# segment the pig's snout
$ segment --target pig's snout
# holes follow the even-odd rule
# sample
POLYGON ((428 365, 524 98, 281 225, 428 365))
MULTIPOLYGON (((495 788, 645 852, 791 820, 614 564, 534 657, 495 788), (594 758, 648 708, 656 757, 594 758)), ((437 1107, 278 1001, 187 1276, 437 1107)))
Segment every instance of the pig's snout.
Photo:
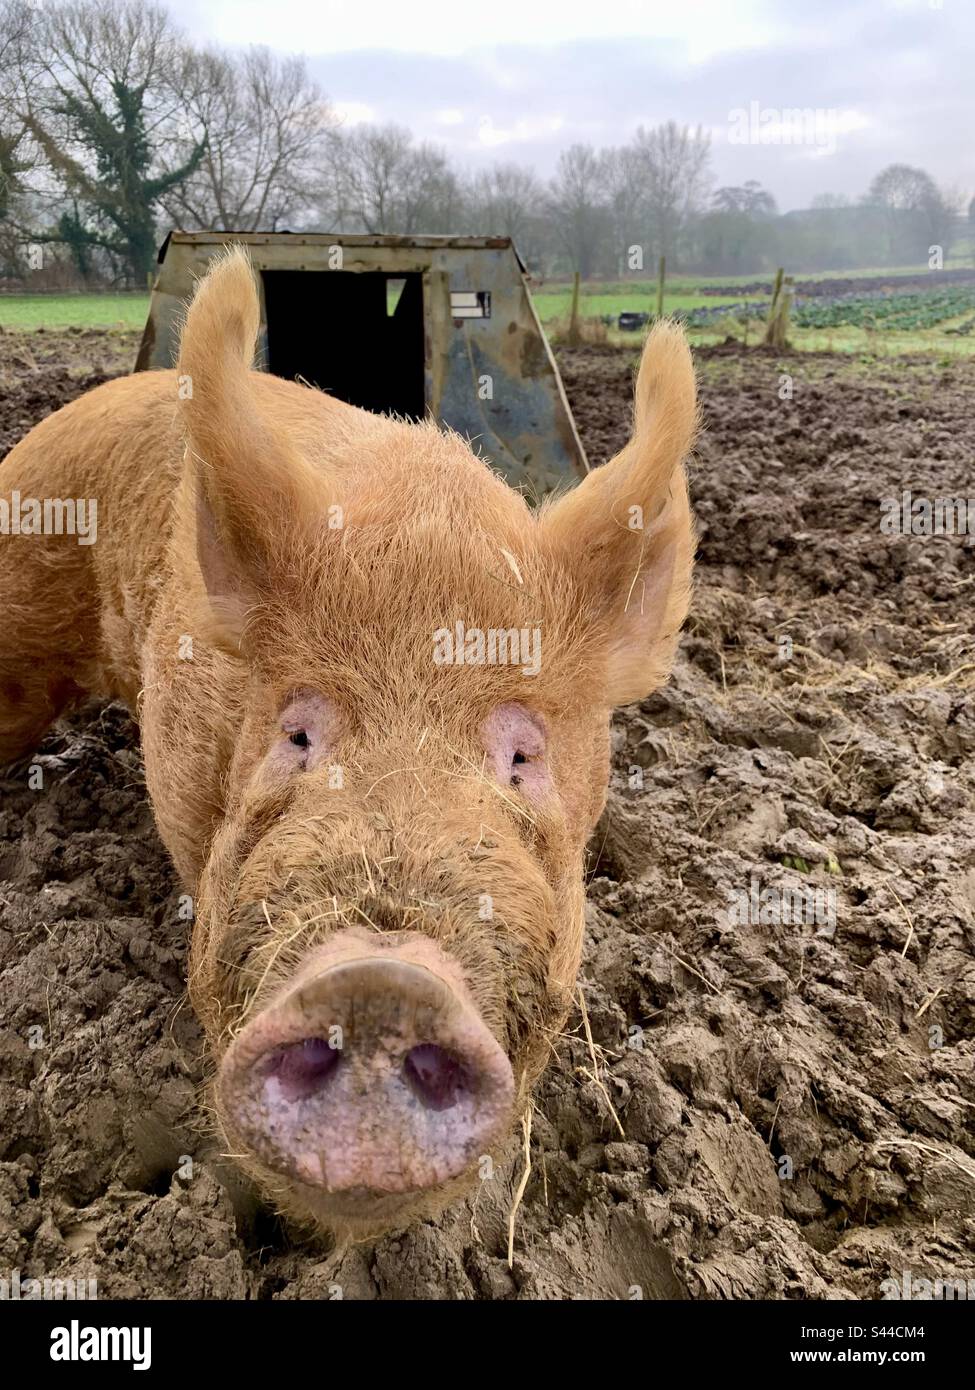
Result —
POLYGON ((271 1170, 328 1193, 352 1198, 409 1193, 434 1187, 462 1174, 507 1128, 515 1094, 511 1065, 462 985, 435 967, 444 958, 431 941, 401 954, 378 951, 336 961, 327 946, 307 964, 300 977, 250 1022, 228 1050, 218 1077, 218 1100, 231 1136, 271 1170))

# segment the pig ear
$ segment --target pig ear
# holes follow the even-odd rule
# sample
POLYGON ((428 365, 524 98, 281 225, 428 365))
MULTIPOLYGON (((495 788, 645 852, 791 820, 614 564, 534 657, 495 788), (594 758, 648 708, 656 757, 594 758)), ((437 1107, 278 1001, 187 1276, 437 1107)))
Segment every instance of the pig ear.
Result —
POLYGON ((187 442, 182 508, 189 541, 195 535, 195 552, 216 622, 215 634, 238 646, 248 610, 280 584, 302 531, 312 532, 329 507, 324 477, 290 448, 283 420, 277 427, 267 403, 259 407, 260 378, 251 371, 259 325, 259 301, 250 262, 243 248, 236 247, 219 257, 198 285, 182 332, 178 368, 179 395, 187 442))
POLYGON ((590 473, 572 492, 545 507, 539 518, 547 544, 582 586, 582 605, 590 612, 607 651, 607 703, 614 707, 643 698, 667 678, 688 604, 695 541, 683 465, 693 442, 697 419, 695 379, 689 349, 681 329, 670 321, 656 325, 647 339, 637 379, 633 433, 629 442, 613 460, 590 473))

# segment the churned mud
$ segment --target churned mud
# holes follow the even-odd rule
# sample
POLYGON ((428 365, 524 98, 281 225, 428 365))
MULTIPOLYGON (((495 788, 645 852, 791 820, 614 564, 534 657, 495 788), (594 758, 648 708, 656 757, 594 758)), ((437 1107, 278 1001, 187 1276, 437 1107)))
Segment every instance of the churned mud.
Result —
MULTIPOLYGON (((236 1184, 215 1151, 197 1102, 202 1036, 183 995, 188 925, 146 801, 135 727, 117 706, 92 712, 49 736, 34 763, 5 772, 0 788, 0 1272, 97 1279, 101 1297, 252 1298, 878 1298, 888 1278, 975 1278, 975 668, 972 541, 882 535, 878 499, 909 487, 916 496, 965 495, 972 471, 975 365, 715 353, 699 357, 706 431, 692 468, 701 558, 694 610, 671 685, 615 720, 614 790, 594 845, 581 1002, 537 1097, 528 1146, 531 1171, 514 1219, 514 1260, 507 1260, 509 1216, 524 1169, 524 1135, 516 1135, 508 1166, 482 1185, 476 1202, 376 1245, 330 1251, 295 1241, 236 1184)), ((125 365, 118 338, 0 335, 0 451, 67 398, 125 365)), ((603 461, 627 436, 632 356, 582 348, 563 354, 564 381, 592 462, 603 461)))
POLYGON ((0 327, 0 459, 35 424, 44 416, 111 377, 131 370, 138 347, 138 336, 130 332, 110 332, 94 329, 42 330, 29 334, 14 332, 0 327))

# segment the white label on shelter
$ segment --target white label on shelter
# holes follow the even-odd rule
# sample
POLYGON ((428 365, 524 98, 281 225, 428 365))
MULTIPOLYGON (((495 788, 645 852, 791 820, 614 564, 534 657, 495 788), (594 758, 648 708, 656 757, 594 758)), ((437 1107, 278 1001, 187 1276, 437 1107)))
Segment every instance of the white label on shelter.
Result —
POLYGON ((491 293, 487 291, 469 292, 451 291, 451 316, 456 319, 473 318, 491 318, 491 293))

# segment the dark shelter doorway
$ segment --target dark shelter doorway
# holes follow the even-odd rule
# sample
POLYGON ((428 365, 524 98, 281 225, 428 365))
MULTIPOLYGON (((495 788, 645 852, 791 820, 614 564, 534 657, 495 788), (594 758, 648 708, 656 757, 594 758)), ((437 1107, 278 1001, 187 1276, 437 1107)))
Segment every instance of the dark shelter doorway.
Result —
POLYGON ((268 341, 268 370, 290 381, 298 377, 348 403, 379 413, 390 412, 421 420, 425 413, 423 293, 421 273, 391 275, 379 271, 263 271, 268 341))

